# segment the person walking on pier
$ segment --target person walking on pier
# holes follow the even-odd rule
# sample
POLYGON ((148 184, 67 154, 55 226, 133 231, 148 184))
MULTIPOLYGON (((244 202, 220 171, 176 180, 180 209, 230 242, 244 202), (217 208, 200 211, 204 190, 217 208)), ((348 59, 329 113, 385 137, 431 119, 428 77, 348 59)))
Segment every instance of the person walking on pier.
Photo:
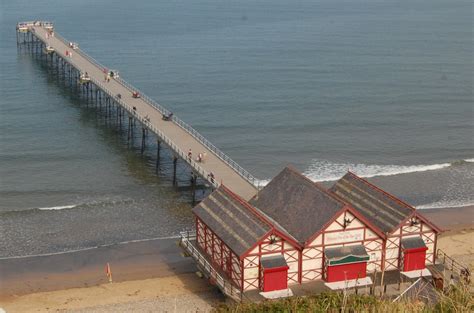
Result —
POLYGON ((211 171, 207 176, 210 181, 210 182, 214 184, 215 181, 215 177, 213 173, 211 171))
POLYGON ((190 162, 192 159, 192 150, 191 147, 188 151, 188 158, 190 162))

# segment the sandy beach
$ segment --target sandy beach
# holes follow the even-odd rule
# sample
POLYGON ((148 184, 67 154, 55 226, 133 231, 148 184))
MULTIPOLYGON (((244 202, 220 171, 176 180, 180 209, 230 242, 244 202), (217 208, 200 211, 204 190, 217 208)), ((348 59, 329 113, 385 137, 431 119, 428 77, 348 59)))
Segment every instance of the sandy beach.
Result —
MULTIPOLYGON (((1 283, 0 288, 0 307, 9 312, 38 312, 63 311, 86 312, 155 311, 182 312, 208 311, 215 305, 226 300, 218 290, 208 284, 206 280, 198 278, 195 274, 196 268, 192 259, 181 257, 181 251, 177 245, 177 239, 166 239, 138 242, 109 246, 85 251, 38 257, 0 260, 1 283), (105 265, 109 261, 113 276, 113 283, 108 283, 105 273, 105 265)), ((474 206, 455 208, 431 209, 422 211, 425 215, 446 230, 439 239, 438 248, 474 269, 474 206)))

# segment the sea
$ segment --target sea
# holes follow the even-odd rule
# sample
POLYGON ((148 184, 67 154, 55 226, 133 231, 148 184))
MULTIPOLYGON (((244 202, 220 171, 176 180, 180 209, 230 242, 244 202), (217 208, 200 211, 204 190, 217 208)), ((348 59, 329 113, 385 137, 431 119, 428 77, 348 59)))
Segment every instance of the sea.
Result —
POLYGON ((171 157, 165 152, 156 171, 156 148, 151 144, 141 155, 139 141, 128 143, 126 135, 74 92, 64 86, 42 61, 17 50, 15 28, 18 21, 45 20, 54 22, 56 31, 68 40, 77 42, 84 51, 108 67, 119 71, 122 77, 183 119, 260 180, 261 187, 286 166, 291 164, 311 179, 329 185, 350 170, 419 208, 467 206, 474 204, 473 81, 472 0, 258 0, 184 0, 162 1, 95 0, 65 1, 0 0, 0 258, 6 258, 67 252, 120 243, 176 236, 193 225, 188 169, 179 166, 179 187, 171 185, 171 157))

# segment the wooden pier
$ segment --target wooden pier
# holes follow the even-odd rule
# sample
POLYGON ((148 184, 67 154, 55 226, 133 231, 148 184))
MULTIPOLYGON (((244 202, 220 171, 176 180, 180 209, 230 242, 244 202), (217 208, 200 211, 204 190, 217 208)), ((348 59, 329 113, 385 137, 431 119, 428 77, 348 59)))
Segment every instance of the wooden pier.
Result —
POLYGON ((178 161, 187 163, 192 170, 191 182, 194 191, 197 177, 201 177, 216 189, 222 183, 247 201, 257 193, 257 180, 248 172, 217 148, 194 129, 174 115, 167 121, 162 118, 172 113, 145 95, 121 78, 114 77, 107 81, 108 69, 82 51, 77 45, 64 39, 55 31, 52 22, 34 21, 17 23, 17 45, 26 45, 26 49, 43 57, 72 85, 79 84, 88 96, 107 105, 116 107, 121 120, 128 116, 129 138, 132 125, 139 121, 142 128, 142 153, 146 146, 146 136, 150 132, 156 136, 157 144, 157 164, 159 161, 161 144, 166 145, 173 153, 173 182, 176 182, 176 166, 178 161), (199 152, 207 157, 200 162, 196 160, 199 152), (139 93, 140 97, 133 97, 134 92, 139 93), (189 151, 193 152, 189 158, 189 151))

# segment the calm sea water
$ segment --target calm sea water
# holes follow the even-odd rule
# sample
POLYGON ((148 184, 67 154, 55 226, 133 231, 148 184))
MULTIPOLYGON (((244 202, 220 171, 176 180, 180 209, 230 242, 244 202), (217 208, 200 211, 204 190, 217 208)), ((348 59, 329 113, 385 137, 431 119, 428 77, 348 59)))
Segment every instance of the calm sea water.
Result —
MULTIPOLYGON (((118 69, 123 77, 192 125, 240 164, 264 181, 272 177, 287 164, 293 164, 311 178, 320 181, 337 179, 349 168, 420 208, 473 204, 474 198, 472 1, 459 0, 391 0, 219 1, 215 0, 141 1, 52 1, 0 1, 0 257, 57 252, 131 240, 174 235, 192 225, 189 191, 185 187, 173 188, 170 183, 170 160, 165 157, 159 173, 155 173, 153 148, 141 156, 138 145, 128 145, 125 137, 72 92, 62 86, 44 64, 28 55, 16 53, 15 23, 25 20, 52 20, 61 36, 80 43, 81 48, 108 67, 118 69)), ((180 168, 180 178, 185 182, 188 169, 180 168)))

